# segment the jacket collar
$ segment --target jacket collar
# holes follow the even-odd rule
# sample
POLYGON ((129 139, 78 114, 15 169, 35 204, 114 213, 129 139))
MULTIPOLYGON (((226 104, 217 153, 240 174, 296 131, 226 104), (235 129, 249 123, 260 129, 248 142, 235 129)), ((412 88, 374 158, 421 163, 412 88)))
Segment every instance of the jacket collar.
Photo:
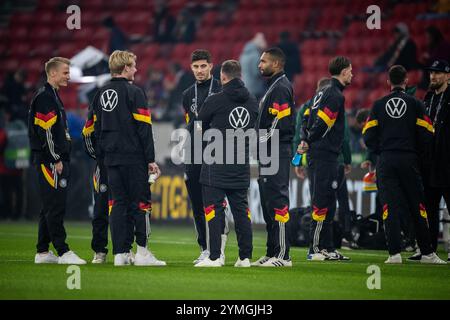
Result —
POLYGON ((212 75, 211 78, 205 81, 201 82, 196 81, 197 86, 201 87, 208 86, 209 86, 211 81, 213 80, 213 79, 212 75))
POLYGON ((281 72, 280 72, 276 74, 269 79, 268 84, 269 86, 273 84, 276 80, 285 75, 285 72, 283 71, 281 72))
POLYGON ((122 77, 114 77, 110 80, 113 81, 128 81, 126 78, 122 77))
POLYGON ((332 86, 338 87, 337 88, 341 91, 343 91, 345 87, 339 80, 333 77, 332 76, 331 82, 332 86))
POLYGON ((399 86, 395 86, 397 87, 392 88, 391 92, 401 92, 403 91, 404 93, 405 89, 399 86))

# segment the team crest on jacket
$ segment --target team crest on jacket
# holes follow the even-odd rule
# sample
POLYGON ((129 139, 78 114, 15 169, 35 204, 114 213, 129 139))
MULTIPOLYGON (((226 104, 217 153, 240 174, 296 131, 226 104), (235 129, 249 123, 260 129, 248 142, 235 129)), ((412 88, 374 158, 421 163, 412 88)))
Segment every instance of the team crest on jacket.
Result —
POLYGON ((407 109, 407 107, 406 103, 403 99, 396 97, 389 99, 385 106, 387 114, 392 118, 397 119, 402 117, 405 113, 407 109))
POLYGON ((231 126, 235 129, 242 129, 246 127, 249 123, 250 119, 250 115, 247 109, 241 106, 238 106, 231 111, 229 115, 229 122, 231 126))
POLYGON ((337 190, 338 188, 338 183, 335 179, 334 182, 333 180, 331 186, 333 190, 337 190))
POLYGON ((67 185, 67 181, 66 179, 62 179, 59 181, 59 185, 61 188, 65 188, 67 185))
POLYGON ((118 102, 118 95, 116 91, 112 89, 108 89, 103 92, 100 98, 100 103, 102 107, 102 110, 109 112, 113 111, 116 106, 117 106, 118 102))

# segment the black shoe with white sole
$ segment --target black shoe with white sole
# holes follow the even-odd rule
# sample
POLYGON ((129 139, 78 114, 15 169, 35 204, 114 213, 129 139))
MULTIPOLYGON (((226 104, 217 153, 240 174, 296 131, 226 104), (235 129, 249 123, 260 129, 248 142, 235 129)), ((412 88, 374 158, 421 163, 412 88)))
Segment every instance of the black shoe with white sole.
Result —
POLYGON ((412 257, 407 258, 408 261, 420 261, 422 257, 422 254, 420 252, 416 252, 416 253, 411 256, 412 257))

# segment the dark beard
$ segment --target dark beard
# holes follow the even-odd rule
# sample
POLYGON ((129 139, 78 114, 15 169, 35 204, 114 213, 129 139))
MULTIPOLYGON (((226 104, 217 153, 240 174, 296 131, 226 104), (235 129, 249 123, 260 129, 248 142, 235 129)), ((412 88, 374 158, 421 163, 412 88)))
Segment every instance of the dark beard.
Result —
POLYGON ((431 90, 435 90, 436 91, 440 89, 444 84, 444 82, 440 84, 437 83, 435 84, 430 83, 429 87, 431 90))
POLYGON ((264 72, 264 69, 262 73, 261 73, 263 77, 267 77, 269 78, 273 76, 274 74, 275 73, 271 70, 265 70, 264 72))

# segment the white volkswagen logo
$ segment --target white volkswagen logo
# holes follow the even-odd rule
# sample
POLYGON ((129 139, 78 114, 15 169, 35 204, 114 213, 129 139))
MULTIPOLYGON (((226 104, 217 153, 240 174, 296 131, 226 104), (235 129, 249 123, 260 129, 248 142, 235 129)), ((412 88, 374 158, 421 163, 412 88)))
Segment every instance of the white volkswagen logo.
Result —
POLYGON ((407 109, 407 107, 406 103, 403 99, 399 98, 391 98, 386 104, 386 111, 389 116, 396 119, 401 118, 405 113, 407 109))
POLYGON ((248 111, 243 107, 235 107, 231 112, 229 116, 229 121, 231 126, 235 129, 245 128, 248 124, 250 120, 250 115, 248 111))
POLYGON ((323 95, 323 92, 321 91, 319 92, 314 96, 312 109, 316 109, 319 105, 319 101, 320 102, 323 95))
POLYGON ((104 91, 101 96, 100 99, 100 103, 102 107, 102 110, 109 112, 113 111, 116 106, 117 106, 118 102, 118 95, 116 91, 112 89, 107 89, 109 90, 104 91))

